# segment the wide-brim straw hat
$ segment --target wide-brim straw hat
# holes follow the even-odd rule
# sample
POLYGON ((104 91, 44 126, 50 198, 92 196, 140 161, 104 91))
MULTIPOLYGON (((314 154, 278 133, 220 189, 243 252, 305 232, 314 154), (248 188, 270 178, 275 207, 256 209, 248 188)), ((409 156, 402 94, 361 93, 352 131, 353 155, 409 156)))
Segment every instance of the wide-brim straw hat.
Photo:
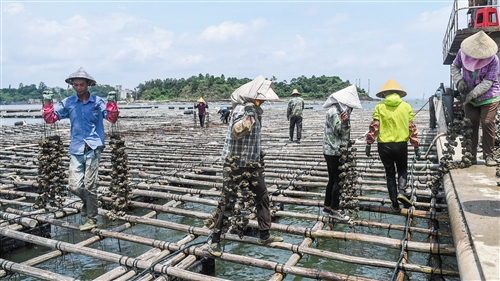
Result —
POLYGON ((498 51, 498 46, 494 40, 490 37, 483 31, 480 31, 470 36, 463 40, 461 44, 461 49, 463 53, 472 58, 477 59, 484 59, 489 58, 495 55, 498 51))
POLYGON ((386 94, 396 93, 400 95, 401 97, 405 97, 407 95, 406 91, 391 78, 380 88, 381 89, 377 92, 376 96, 380 98, 384 98, 386 94))
POLYGON ((196 101, 200 103, 205 103, 205 100, 201 97, 196 101))
POLYGON ((76 78, 80 78, 89 80, 88 86, 92 86, 96 85, 96 80, 81 67, 80 67, 77 71, 71 74, 65 81, 67 83, 71 85, 73 84, 72 80, 76 78))
POLYGON ((291 96, 296 95, 301 95, 297 89, 293 89, 292 94, 291 92, 291 96))

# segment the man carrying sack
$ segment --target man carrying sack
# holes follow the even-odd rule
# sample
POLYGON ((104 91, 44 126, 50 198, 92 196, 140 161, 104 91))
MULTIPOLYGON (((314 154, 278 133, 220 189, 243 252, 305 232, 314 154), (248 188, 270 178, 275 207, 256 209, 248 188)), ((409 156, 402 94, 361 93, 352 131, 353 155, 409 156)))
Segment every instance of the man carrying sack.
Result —
POLYGON ((254 80, 239 87, 231 96, 233 104, 232 118, 229 124, 222 155, 224 161, 223 170, 223 186, 218 206, 211 216, 206 222, 206 226, 213 229, 212 240, 208 250, 212 255, 218 257, 222 255, 222 250, 220 244, 222 234, 228 231, 235 233, 242 237, 248 223, 248 215, 255 206, 259 230, 258 244, 263 245, 275 242, 282 242, 283 238, 270 234, 271 218, 268 193, 263 174, 263 153, 261 149, 261 116, 263 111, 260 106, 264 101, 280 99, 273 90, 274 84, 260 75, 254 80), (238 199, 237 193, 242 193, 243 199, 238 199))

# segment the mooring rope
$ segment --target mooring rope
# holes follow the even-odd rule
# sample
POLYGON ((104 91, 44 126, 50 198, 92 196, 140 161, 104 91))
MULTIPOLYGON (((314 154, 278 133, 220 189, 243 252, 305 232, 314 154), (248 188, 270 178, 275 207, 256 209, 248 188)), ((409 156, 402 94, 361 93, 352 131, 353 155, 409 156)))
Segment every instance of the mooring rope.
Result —
MULTIPOLYGON (((414 208, 413 206, 408 209, 404 229, 404 234, 402 238, 400 243, 401 247, 400 254, 395 267, 391 280, 393 281, 397 278, 397 274, 400 267, 403 267, 403 272, 405 268, 401 265, 404 257, 408 241, 408 235, 410 231, 410 221, 412 213, 410 210, 414 208)), ((415 178, 414 172, 415 168, 415 164, 417 161, 417 155, 415 154, 412 160, 410 170, 410 201, 414 203, 415 184, 414 186, 415 178)))

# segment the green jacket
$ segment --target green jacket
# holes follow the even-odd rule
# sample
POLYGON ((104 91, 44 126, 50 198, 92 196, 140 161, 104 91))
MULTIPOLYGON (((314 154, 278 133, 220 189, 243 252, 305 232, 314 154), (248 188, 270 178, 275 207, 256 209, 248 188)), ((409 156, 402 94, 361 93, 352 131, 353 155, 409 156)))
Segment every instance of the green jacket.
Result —
POLYGON ((393 93, 394 94, 387 95, 383 101, 376 105, 372 118, 379 121, 378 137, 377 141, 380 143, 403 142, 407 142, 410 137, 410 126, 413 125, 414 113, 410 105, 402 100, 399 94, 393 93))

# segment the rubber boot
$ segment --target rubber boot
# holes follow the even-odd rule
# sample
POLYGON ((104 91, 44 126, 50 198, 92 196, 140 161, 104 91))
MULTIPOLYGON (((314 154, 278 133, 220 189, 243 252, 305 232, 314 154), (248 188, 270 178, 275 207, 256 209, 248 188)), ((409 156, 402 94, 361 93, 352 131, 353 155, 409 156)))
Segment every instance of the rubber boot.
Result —
POLYGON ((398 189, 400 192, 401 194, 401 190, 404 192, 406 190, 407 180, 402 177, 398 178, 398 189))
POLYGON ((390 179, 387 180, 387 185, 389 196, 392 203, 397 202, 397 191, 396 180, 393 178, 392 180, 390 179))
POLYGON ((402 178, 399 178, 398 181, 398 191, 397 200, 401 202, 404 206, 405 208, 409 208, 414 205, 413 204, 404 194, 406 189, 407 180, 402 178))

